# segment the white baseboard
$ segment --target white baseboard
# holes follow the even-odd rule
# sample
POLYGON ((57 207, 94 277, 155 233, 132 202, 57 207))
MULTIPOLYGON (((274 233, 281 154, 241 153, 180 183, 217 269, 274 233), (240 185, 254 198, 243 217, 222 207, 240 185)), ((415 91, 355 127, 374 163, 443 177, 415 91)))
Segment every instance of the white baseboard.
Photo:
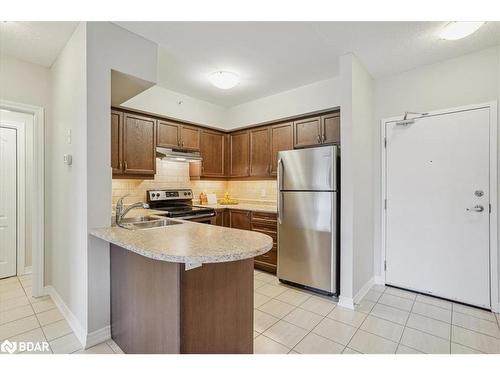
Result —
POLYGON ((385 285, 385 279, 384 277, 380 275, 376 275, 375 277, 374 275, 374 284, 379 285, 385 285))
POLYGON ((32 274, 32 266, 25 266, 23 270, 22 276, 23 275, 32 274))
POLYGON ((339 297, 338 305, 342 307, 350 309, 354 309, 354 304, 353 299, 349 297, 345 297, 341 295, 339 297))
POLYGON ((86 348, 89 348, 95 345, 99 344, 108 340, 111 339, 111 329, 110 325, 107 326, 92 332, 88 333, 86 339, 86 348))
POLYGON ((371 287, 375 284, 373 276, 368 282, 363 285, 356 295, 355 295, 353 300, 354 304, 358 304, 364 297, 367 294, 371 287))
POLYGON ((86 346, 87 335, 85 329, 81 325, 78 319, 74 315, 64 302, 53 286, 50 285, 45 287, 46 294, 50 295, 52 299, 68 323, 83 347, 87 347, 86 346))

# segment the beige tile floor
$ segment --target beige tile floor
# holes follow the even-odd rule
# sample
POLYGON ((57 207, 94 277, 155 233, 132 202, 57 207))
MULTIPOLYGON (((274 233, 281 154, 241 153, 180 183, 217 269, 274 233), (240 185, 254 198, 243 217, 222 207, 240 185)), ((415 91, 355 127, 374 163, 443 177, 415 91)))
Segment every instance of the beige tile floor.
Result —
MULTIPOLYGON (((278 354, 309 354, 395 353, 399 354, 436 353, 500 353, 500 338, 499 315, 462 305, 389 287, 374 286, 354 311, 337 306, 335 299, 320 296, 282 284, 275 276, 255 270, 254 281, 254 350, 256 354, 273 353, 278 354)), ((31 298, 31 276, 22 276, 0 280, 0 340, 49 342, 51 353, 75 353, 108 354, 122 353, 119 347, 111 340, 88 349, 83 350, 68 324, 50 297, 31 298)))
POLYGON ((109 354, 122 353, 119 347, 111 340, 85 350, 81 347, 80 343, 61 313, 49 296, 37 298, 31 297, 31 276, 12 277, 0 280, 0 342, 7 340, 14 342, 28 341, 33 342, 48 342, 50 351, 42 353, 66 354, 71 353, 94 354, 109 354))
POLYGON ((263 272, 255 271, 254 280, 254 353, 259 354, 271 353, 280 354, 315 354, 326 353, 335 354, 370 353, 377 354, 392 353, 401 354, 446 353, 460 354, 475 353, 500 353, 500 320, 499 315, 482 310, 402 290, 378 285, 373 287, 354 311, 338 306, 335 299, 320 296, 282 284, 275 276, 263 272))

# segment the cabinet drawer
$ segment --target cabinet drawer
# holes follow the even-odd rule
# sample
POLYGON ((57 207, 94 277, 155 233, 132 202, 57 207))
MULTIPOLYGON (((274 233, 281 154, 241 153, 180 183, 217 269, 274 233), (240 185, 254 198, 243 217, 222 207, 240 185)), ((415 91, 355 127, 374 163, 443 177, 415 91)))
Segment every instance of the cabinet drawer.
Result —
POLYGON ((276 222, 277 218, 277 214, 273 213, 259 212, 252 212, 252 220, 256 220, 261 221, 261 220, 268 221, 272 221, 276 222))
POLYGON ((273 243, 277 243, 277 232, 266 228, 259 228, 254 225, 252 225, 252 231, 259 232, 268 235, 273 238, 273 243))
POLYGON ((271 250, 264 254, 255 257, 255 260, 266 263, 276 266, 277 262, 277 251, 275 247, 274 246, 271 250))

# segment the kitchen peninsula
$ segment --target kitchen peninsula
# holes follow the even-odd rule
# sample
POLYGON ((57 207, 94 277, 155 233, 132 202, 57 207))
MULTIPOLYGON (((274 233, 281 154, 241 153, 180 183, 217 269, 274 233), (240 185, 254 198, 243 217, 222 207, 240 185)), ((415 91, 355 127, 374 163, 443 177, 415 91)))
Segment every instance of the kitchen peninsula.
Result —
POLYGON ((93 230, 91 234, 110 243, 111 291, 111 333, 114 340, 125 353, 253 353, 253 258, 270 250, 273 245, 273 239, 265 234, 178 220, 169 220, 170 225, 153 229, 141 229, 131 230, 115 226, 93 230))

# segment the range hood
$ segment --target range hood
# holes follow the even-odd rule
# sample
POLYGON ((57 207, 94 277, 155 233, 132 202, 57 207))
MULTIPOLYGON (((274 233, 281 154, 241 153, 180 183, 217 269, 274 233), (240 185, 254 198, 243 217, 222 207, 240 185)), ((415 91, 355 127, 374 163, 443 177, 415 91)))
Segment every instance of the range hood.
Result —
POLYGON ((161 147, 156 147, 156 157, 161 159, 182 162, 194 162, 203 160, 202 159, 200 152, 173 149, 161 147))

